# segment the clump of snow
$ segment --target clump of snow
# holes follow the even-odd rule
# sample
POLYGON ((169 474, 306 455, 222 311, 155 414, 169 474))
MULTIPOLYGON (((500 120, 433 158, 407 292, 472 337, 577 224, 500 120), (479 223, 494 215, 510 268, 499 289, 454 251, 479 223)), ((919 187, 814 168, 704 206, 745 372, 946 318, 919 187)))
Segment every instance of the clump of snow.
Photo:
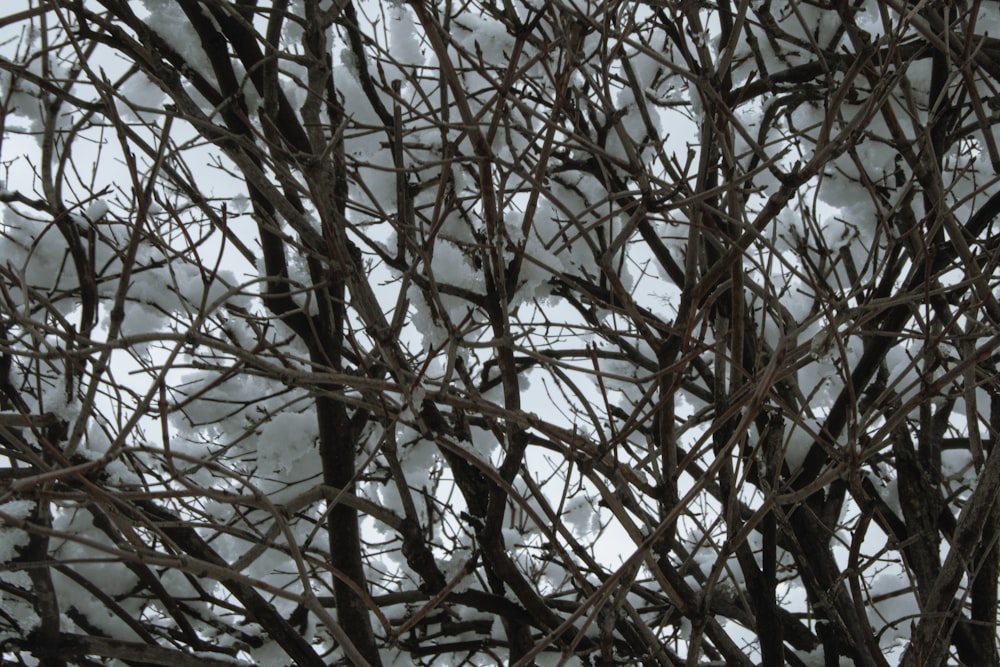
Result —
MULTIPOLYGON (((0 526, 0 563, 7 563, 17 556, 17 549, 27 545, 30 537, 27 532, 0 526)), ((0 504, 0 514, 5 515, 11 520, 25 520, 30 516, 35 507, 35 502, 27 500, 13 500, 0 504)))
POLYGON ((64 386, 51 385, 43 390, 40 406, 47 412, 52 413, 72 424, 79 415, 80 411, 80 406, 78 402, 72 400, 66 395, 66 391, 64 386))
POLYGON ((310 412, 297 412, 285 411, 273 415, 259 427, 256 440, 258 474, 263 475, 275 474, 284 475, 297 470, 307 472, 306 477, 315 472, 316 458, 316 441, 318 437, 318 425, 315 415, 310 412), (312 470, 303 470, 303 464, 312 470))
MULTIPOLYGON (((133 590, 138 578, 116 561, 115 557, 90 546, 67 539, 54 544, 53 555, 58 561, 74 562, 73 569, 77 574, 98 586, 110 596, 118 596, 133 590)), ((54 571, 53 579, 61 605, 67 608, 72 607, 86 616, 88 622, 104 630, 109 636, 121 639, 138 640, 138 636, 121 618, 113 614, 87 590, 74 581, 54 571)), ((112 548, 116 546, 104 533, 93 524, 91 514, 84 509, 72 505, 65 507, 57 507, 53 513, 52 526, 54 530, 71 535, 81 535, 112 548)), ((118 602, 131 617, 139 617, 143 603, 142 598, 126 598, 118 602)))
POLYGON ((433 275, 437 281, 465 289, 481 295, 484 290, 484 281, 481 270, 476 269, 468 255, 456 244, 442 239, 436 243, 433 250, 432 267, 433 275))
POLYGON ((149 14, 146 24, 152 28, 172 49, 178 53, 191 68, 208 81, 217 84, 212 65, 207 55, 201 46, 201 39, 193 27, 179 4, 170 0, 141 0, 149 14))
MULTIPOLYGON (((27 573, 22 571, 6 571, 0 568, 0 581, 14 588, 10 589, 6 586, 0 587, 0 604, 7 619, 13 619, 15 631, 9 633, 0 631, 0 645, 7 645, 8 639, 21 640, 40 625, 40 620, 35 611, 33 604, 20 595, 14 594, 12 590, 32 591, 32 583, 27 573)), ((4 627, 9 626, 5 622, 4 627)))
POLYGON ((475 577, 468 573, 464 573, 465 568, 470 559, 471 551, 467 548, 459 548, 454 550, 453 555, 438 560, 438 564, 446 581, 450 582, 457 577, 462 576, 462 579, 456 584, 452 590, 456 592, 463 592, 471 588, 476 581, 475 577))
POLYGON ((961 450, 949 449, 941 452, 942 472, 943 476, 965 481, 970 484, 974 483, 976 475, 974 467, 972 453, 968 450, 961 450))
POLYGON ((913 592, 912 584, 907 577, 899 573, 878 575, 871 583, 868 590, 870 603, 866 608, 870 622, 877 635, 883 648, 891 648, 909 640, 911 633, 911 624, 921 617, 920 606, 913 592))
MULTIPOLYGON (((502 382, 499 382, 481 395, 486 400, 494 401, 498 405, 504 405, 504 392, 502 382)), ((520 373, 517 377, 519 392, 522 396, 526 394, 532 385, 529 377, 529 373, 520 373)), ((490 379, 495 379, 499 377, 499 372, 494 365, 490 372, 490 379)))
POLYGON ((464 442, 460 443, 469 451, 476 455, 481 461, 491 461, 499 446, 495 435, 492 431, 471 425, 469 429, 471 442, 464 442))
MULTIPOLYGON (((49 96, 45 92, 25 77, 14 74, 5 67, 0 74, 0 92, 5 98, 4 107, 11 111, 13 116, 27 119, 29 132, 40 142, 44 135, 44 126, 49 96)), ((16 64, 23 67, 25 72, 41 79, 52 81, 63 81, 67 79, 68 69, 59 59, 50 57, 31 58, 16 64)), ((73 113, 63 113, 55 119, 57 128, 64 129, 72 124, 74 117, 73 113)), ((37 39, 37 33, 29 37, 32 41, 37 39)))
POLYGON ((420 42, 417 29, 412 12, 404 4, 400 3, 392 6, 388 12, 390 40, 390 52, 393 59, 402 66, 415 66, 422 65, 424 61, 424 54, 420 42))
POLYGON ((655 140, 659 134, 658 116, 653 113, 649 116, 657 136, 650 136, 639 105, 646 103, 642 100, 637 100, 635 92, 630 89, 625 89, 619 93, 617 103, 619 121, 614 131, 610 132, 605 148, 608 155, 626 165, 632 163, 629 156, 630 150, 637 157, 641 156, 643 152, 642 148, 648 140, 655 140))
POLYGON ((794 474, 800 469, 812 446, 822 425, 819 419, 807 418, 803 416, 799 422, 790 424, 785 446, 785 462, 790 474, 794 474))
POLYGON ((898 493, 898 487, 897 478, 894 472, 887 469, 884 464, 876 464, 877 472, 866 471, 866 474, 873 483, 883 501, 898 516, 903 516, 901 505, 898 493))
POLYGON ((125 120, 146 123, 154 122, 159 114, 143 111, 130 104, 126 103, 122 100, 135 101, 138 106, 155 109, 161 106, 166 96, 162 89, 143 72, 137 72, 119 86, 119 96, 116 97, 115 102, 118 112, 125 120))
POLYGON ((426 349, 436 349, 449 340, 449 332, 435 316, 437 309, 428 303, 423 292, 415 285, 411 285, 408 290, 408 299, 410 303, 409 322, 413 329, 422 336, 422 347, 426 349))
POLYGON ((90 223, 98 223, 109 211, 109 204, 103 199, 98 198, 88 204, 83 213, 83 217, 90 223))
POLYGON ((237 194, 230 200, 230 204, 229 206, 230 212, 241 213, 239 214, 245 213, 250 210, 251 204, 249 197, 244 194, 237 194))
MULTIPOLYGON (((44 292, 54 292, 65 286, 78 284, 73 262, 68 261, 68 251, 64 240, 54 224, 28 218, 19 214, 11 207, 5 207, 3 212, 2 233, 0 237, 0 255, 8 265, 21 274, 25 283, 44 292)), ((19 288, 11 285, 10 292, 15 299, 23 298, 19 288)), ((75 303, 56 303, 63 308, 65 313, 76 307, 75 303)))
MULTIPOLYGON (((172 400, 178 402, 192 396, 198 397, 184 404, 183 410, 171 414, 171 425, 176 429, 181 440, 189 439, 198 442, 213 442, 225 435, 242 434, 247 427, 276 412, 282 412, 278 405, 262 398, 273 394, 278 385, 265 379, 242 373, 229 378, 222 384, 217 384, 219 373, 210 371, 201 371, 184 375, 175 385, 172 400), (248 406, 246 410, 237 408, 241 406, 248 406)), ((287 401, 290 397, 286 394, 283 398, 287 401)))
MULTIPOLYGON (((538 210, 529 233, 529 239, 525 246, 525 254, 519 276, 519 285, 517 291, 511 300, 512 305, 534 299, 547 299, 551 294, 550 279, 566 270, 562 260, 546 247, 545 240, 551 237, 555 231, 555 225, 551 218, 539 218, 538 213, 551 214, 551 208, 543 204, 538 210)), ((517 242, 522 241, 522 231, 509 220, 508 227, 512 241, 517 242)))
MULTIPOLYGON (((111 447, 112 443, 104 429, 96 425, 89 425, 84 443, 78 450, 78 454, 89 460, 97 460, 106 455, 111 447)), ((130 466, 119 458, 115 457, 105 463, 103 470, 112 484, 127 486, 142 486, 143 482, 130 466)))
POLYGON ((514 49, 515 39, 507 30, 502 22, 489 20, 486 16, 481 16, 471 12, 462 13, 461 18, 454 20, 452 24, 454 28, 452 36, 456 44, 473 53, 482 52, 483 62, 494 63, 508 61, 514 49))
POLYGON ((27 500, 13 500, 0 504, 0 511, 12 518, 16 520, 23 520, 28 518, 36 505, 35 501, 27 500))
MULTIPOLYGON (((822 644, 809 652, 803 651, 795 651, 796 655, 803 664, 807 667, 827 667, 828 663, 825 656, 825 650, 822 644)), ((838 661, 838 667, 852 667, 855 663, 845 657, 840 657, 838 661)))
POLYGON ((571 498, 564 506, 562 518, 576 535, 583 537, 597 534, 601 526, 600 517, 601 515, 594 500, 581 491, 571 498))
POLYGON ((438 463, 439 454, 437 446, 431 441, 419 436, 417 432, 408 427, 400 426, 397 431, 397 441, 400 445, 398 453, 400 465, 407 479, 416 481, 419 485, 423 483, 429 473, 435 468, 438 463))

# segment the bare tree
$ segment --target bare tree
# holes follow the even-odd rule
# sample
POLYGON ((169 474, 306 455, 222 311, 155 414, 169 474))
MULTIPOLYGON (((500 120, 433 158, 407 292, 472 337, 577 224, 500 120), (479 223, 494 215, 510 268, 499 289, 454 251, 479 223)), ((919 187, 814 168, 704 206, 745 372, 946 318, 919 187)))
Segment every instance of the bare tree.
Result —
POLYGON ((33 0, 5 5, 0 44, 0 263, 0 649, 4 665, 426 664, 861 665, 996 665, 1000 393, 997 267, 1000 256, 1000 15, 995 1, 763 0, 732 2, 225 0, 33 0))

